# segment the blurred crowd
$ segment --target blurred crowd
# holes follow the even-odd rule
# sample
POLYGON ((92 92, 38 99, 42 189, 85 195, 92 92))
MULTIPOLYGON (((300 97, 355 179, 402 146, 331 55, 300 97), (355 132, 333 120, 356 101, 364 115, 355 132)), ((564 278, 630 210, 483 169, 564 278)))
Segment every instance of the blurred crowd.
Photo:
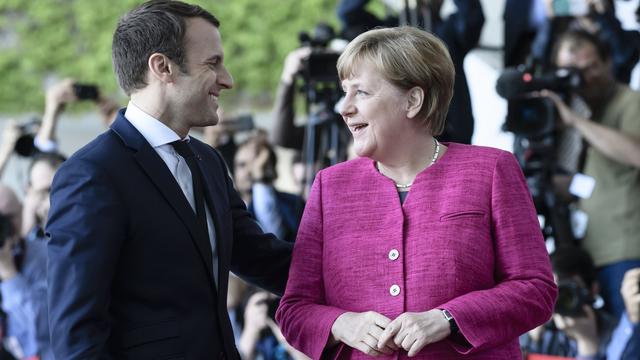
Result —
MULTIPOLYGON (((505 0, 504 67, 524 66, 548 69, 570 67, 579 71, 583 85, 564 94, 543 91, 532 96, 546 97, 557 107, 557 127, 552 130, 557 138, 577 138, 574 165, 553 175, 554 191, 579 214, 573 220, 577 241, 549 249, 560 294, 554 317, 548 323, 522 336, 521 343, 524 355, 542 354, 589 359, 640 359, 640 111, 640 95, 628 87, 633 68, 637 66, 640 52, 640 35, 637 30, 624 30, 616 16, 614 0, 561 1, 557 0, 505 0)), ((222 153, 244 202, 264 230, 293 243, 304 206, 304 189, 293 195, 275 186, 279 168, 286 168, 298 189, 311 183, 315 169, 350 158, 348 133, 339 116, 340 98, 326 92, 328 82, 340 89, 330 71, 328 80, 314 72, 323 54, 339 51, 339 47, 362 32, 375 27, 412 23, 410 9, 399 10, 398 1, 384 1, 389 16, 382 18, 367 11, 368 0, 340 0, 336 11, 343 31, 326 36, 318 29, 312 40, 328 37, 343 41, 311 42, 293 51, 285 58, 268 131, 255 129, 251 116, 227 116, 219 110, 220 124, 194 134, 222 153), (296 151, 293 162, 284 167, 278 165, 279 147, 296 151), (302 83, 306 101, 305 114, 300 113, 296 98, 302 83), (298 118, 308 118, 307 123, 299 123, 298 118)), ((18 156, 29 159, 27 180, 22 189, 13 189, 0 183, 0 333, 1 359, 51 359, 47 318, 45 228, 49 206, 49 192, 55 172, 66 159, 60 152, 58 125, 67 104, 84 100, 93 102, 106 129, 121 106, 94 87, 68 78, 47 89, 41 122, 5 122, 0 147, 0 181, 11 157, 18 156)), ((440 16, 444 0, 418 1, 420 7, 413 9, 416 23, 441 37, 449 47, 456 69, 455 89, 445 132, 439 140, 470 143, 474 128, 471 101, 483 101, 470 96, 463 66, 464 57, 478 45, 485 19, 480 0, 453 0, 456 10, 445 17, 440 16)), ((300 359, 306 357, 287 344, 273 317, 279 301, 271 294, 249 286, 237 277, 231 277, 227 305, 241 356, 247 359, 300 359)), ((564 147, 558 140, 556 151, 564 147)))

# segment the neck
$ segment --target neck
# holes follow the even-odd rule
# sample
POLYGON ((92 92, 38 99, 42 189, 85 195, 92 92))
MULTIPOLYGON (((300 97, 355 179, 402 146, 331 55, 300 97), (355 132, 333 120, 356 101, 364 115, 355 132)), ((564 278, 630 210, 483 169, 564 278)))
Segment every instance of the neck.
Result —
POLYGON ((188 134, 190 129, 182 124, 178 121, 179 117, 175 115, 171 112, 171 108, 164 100, 163 92, 159 90, 149 89, 149 87, 131 94, 131 101, 139 108, 146 113, 158 120, 171 129, 183 140, 188 134))
MULTIPOLYGON (((377 161, 377 165, 380 172, 387 177, 391 179, 398 185, 405 185, 413 183, 416 176, 432 164, 436 150, 435 139, 430 134, 408 146, 403 146, 404 150, 396 154, 377 161)), ((438 159, 442 155, 443 149, 443 145, 440 144, 438 159)))

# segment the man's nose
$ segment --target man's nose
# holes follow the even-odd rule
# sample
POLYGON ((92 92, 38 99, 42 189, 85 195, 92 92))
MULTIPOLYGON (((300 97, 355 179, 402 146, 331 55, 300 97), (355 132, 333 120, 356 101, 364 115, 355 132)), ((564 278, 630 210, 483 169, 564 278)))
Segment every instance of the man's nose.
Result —
POLYGON ((232 76, 229 71, 225 67, 218 76, 218 82, 221 86, 222 88, 227 89, 231 89, 233 86, 233 80, 232 76))

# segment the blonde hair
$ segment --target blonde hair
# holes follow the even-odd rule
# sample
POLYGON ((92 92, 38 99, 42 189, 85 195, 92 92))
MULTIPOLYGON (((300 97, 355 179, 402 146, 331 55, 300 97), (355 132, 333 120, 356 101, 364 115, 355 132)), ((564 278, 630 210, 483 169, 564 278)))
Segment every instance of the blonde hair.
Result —
POLYGON ((455 68, 445 44, 434 35, 416 28, 404 27, 373 29, 360 35, 350 42, 339 58, 337 64, 338 73, 341 80, 354 76, 364 62, 369 61, 387 81, 401 89, 408 90, 416 86, 421 88, 425 94, 425 99, 417 117, 424 125, 430 127, 432 135, 439 135, 443 132, 449 105, 452 97, 455 78, 455 68))

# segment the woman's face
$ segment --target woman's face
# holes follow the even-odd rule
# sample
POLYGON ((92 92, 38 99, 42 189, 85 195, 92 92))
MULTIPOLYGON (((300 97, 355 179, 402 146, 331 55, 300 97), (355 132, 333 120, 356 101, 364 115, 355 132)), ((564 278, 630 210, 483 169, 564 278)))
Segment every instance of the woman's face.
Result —
POLYGON ((358 156, 371 158, 379 161, 388 154, 407 131, 413 131, 411 126, 412 120, 407 118, 408 98, 407 93, 387 81, 380 75, 378 70, 370 62, 366 61, 358 67, 355 75, 342 81, 342 85, 345 95, 340 112, 354 139, 354 151, 358 156))

